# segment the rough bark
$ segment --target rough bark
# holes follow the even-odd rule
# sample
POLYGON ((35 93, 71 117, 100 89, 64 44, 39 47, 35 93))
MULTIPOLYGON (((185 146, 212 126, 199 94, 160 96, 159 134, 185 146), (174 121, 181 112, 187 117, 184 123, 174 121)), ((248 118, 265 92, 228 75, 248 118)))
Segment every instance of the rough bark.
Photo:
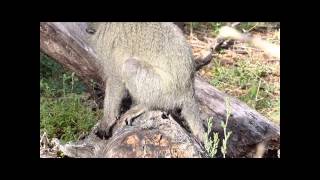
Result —
MULTIPOLYGON (((134 121, 133 126, 116 129, 114 135, 108 140, 102 140, 94 135, 95 127, 92 131, 84 140, 60 146, 61 150, 70 157, 208 157, 208 155, 190 133, 182 128, 170 115, 166 117, 164 112, 156 111, 150 111, 145 114, 134 121)), ((87 83, 92 79, 98 83, 98 86, 103 92, 104 84, 101 80, 102 73, 99 69, 94 50, 86 42, 87 35, 85 29, 87 23, 66 23, 42 22, 40 25, 40 50, 44 52, 66 67, 74 72, 87 83)), ((277 151, 280 147, 280 128, 236 98, 230 97, 230 105, 232 112, 228 122, 227 131, 233 131, 227 145, 228 157, 253 157, 255 152, 256 146, 261 143, 265 144, 267 154, 271 156, 275 156, 277 151)), ((229 96, 221 92, 197 76, 195 82, 195 87, 196 95, 201 105, 201 110, 203 122, 205 125, 208 118, 212 117, 214 121, 213 131, 218 132, 221 138, 223 137, 223 131, 221 127, 221 121, 225 121, 226 117, 225 97, 229 96)))
POLYGON ((62 152, 69 157, 105 158, 185 158, 193 158, 208 157, 208 155, 205 151, 191 135, 186 132, 171 116, 166 116, 162 111, 150 111, 134 120, 132 126, 126 126, 123 128, 118 128, 110 139, 106 140, 102 140, 94 134, 96 127, 92 130, 91 134, 84 139, 73 143, 69 143, 65 145, 59 145, 62 152))

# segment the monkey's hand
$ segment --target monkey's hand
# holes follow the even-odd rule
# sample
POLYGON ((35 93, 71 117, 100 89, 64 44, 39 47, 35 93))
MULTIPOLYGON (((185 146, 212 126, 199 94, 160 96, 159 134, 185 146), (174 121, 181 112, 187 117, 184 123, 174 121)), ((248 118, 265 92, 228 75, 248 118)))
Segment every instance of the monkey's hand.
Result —
POLYGON ((121 117, 119 121, 120 127, 125 127, 123 126, 129 125, 131 126, 134 119, 142 114, 146 111, 146 108, 140 105, 137 105, 133 107, 124 114, 121 117))
POLYGON ((127 125, 131 126, 134 118, 136 117, 134 114, 130 113, 127 113, 123 114, 123 115, 119 121, 120 127, 123 127, 127 125))

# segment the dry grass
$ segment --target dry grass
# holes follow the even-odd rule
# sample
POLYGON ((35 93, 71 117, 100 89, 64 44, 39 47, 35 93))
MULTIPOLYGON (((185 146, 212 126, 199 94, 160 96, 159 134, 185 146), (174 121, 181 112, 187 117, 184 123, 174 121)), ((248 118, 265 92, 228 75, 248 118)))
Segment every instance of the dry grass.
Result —
MULTIPOLYGON (((199 71, 200 76, 212 81, 214 86, 223 91, 244 101, 271 120, 277 123, 280 123, 280 60, 268 57, 264 52, 259 49, 252 47, 245 43, 234 41, 234 44, 228 48, 214 54, 214 58, 210 64, 199 71)), ((192 31, 190 24, 185 28, 187 41, 191 44, 194 56, 198 56, 200 52, 209 48, 210 44, 214 43, 217 33, 216 29, 212 23, 198 23, 197 26, 193 26, 192 31)), ((254 26, 249 29, 252 35, 276 44, 280 44, 280 31, 273 28, 270 28, 262 31, 254 30, 259 26, 254 26)))

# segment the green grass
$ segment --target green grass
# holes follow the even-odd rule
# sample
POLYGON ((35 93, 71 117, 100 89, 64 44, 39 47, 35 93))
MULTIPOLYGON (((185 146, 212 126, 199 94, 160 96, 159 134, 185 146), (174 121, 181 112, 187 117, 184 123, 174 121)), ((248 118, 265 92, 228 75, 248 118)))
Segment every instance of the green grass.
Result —
POLYGON ((280 106, 280 97, 275 95, 274 94, 277 88, 271 83, 266 82, 264 78, 268 76, 272 71, 266 66, 262 64, 254 64, 247 60, 240 60, 236 62, 231 66, 227 66, 221 65, 220 60, 216 60, 212 70, 213 76, 211 83, 214 86, 226 92, 227 93, 237 97, 253 108, 260 112, 275 122, 279 122, 280 106))
MULTIPOLYGON (((213 31, 214 32, 212 32, 214 36, 218 34, 219 29, 223 26, 226 25, 226 22, 212 22, 208 23, 208 24, 213 31)), ((187 26, 190 30, 202 28, 200 26, 204 23, 202 22, 190 22, 186 24, 188 25, 187 26)))
POLYGON ((76 76, 72 73, 64 70, 62 66, 58 64, 48 57, 41 53, 40 54, 40 132, 46 131, 50 139, 54 137, 60 139, 64 142, 76 140, 81 134, 89 132, 99 117, 101 117, 102 112, 100 110, 96 111, 92 111, 90 107, 85 102, 85 87, 76 76))
MULTIPOLYGON (((187 23, 186 24, 188 29, 192 31, 197 29, 199 30, 202 28, 207 27, 211 29, 212 29, 212 35, 214 36, 218 35, 219 29, 223 26, 232 24, 232 22, 189 22, 187 23)), ((240 22, 235 28, 243 32, 246 32, 263 27, 266 28, 280 27, 279 22, 240 22)))
POLYGON ((241 22, 238 27, 238 29, 245 30, 243 31, 248 31, 253 29, 262 27, 267 28, 269 28, 280 27, 280 26, 279 22, 241 22))
POLYGON ((46 96, 50 94, 55 97, 59 97, 65 93, 71 93, 71 92, 80 94, 84 92, 85 91, 85 87, 83 83, 81 83, 79 79, 72 73, 65 70, 61 65, 57 63, 49 57, 41 53, 40 54, 40 90, 41 94, 39 95, 43 95, 46 96), (45 93, 49 93, 49 94, 45 94, 45 93))
MULTIPOLYGON (((275 23, 271 23, 255 22, 242 22, 236 26, 237 29, 245 32, 249 31, 255 28, 257 28, 261 26, 266 27, 273 27, 275 23)), ((218 35, 219 31, 222 26, 229 25, 232 23, 230 22, 210 22, 206 24, 208 24, 208 27, 212 29, 212 35, 214 36, 218 35)), ((187 22, 187 27, 191 30, 197 29, 201 29, 202 28, 200 27, 206 23, 200 22, 189 22, 188 24, 187 22)))

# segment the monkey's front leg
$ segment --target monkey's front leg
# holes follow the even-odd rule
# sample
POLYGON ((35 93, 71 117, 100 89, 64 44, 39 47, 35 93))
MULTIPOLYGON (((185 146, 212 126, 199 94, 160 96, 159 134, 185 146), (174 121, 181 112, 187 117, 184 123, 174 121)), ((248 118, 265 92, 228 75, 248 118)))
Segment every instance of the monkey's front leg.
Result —
POLYGON ((121 117, 119 121, 120 126, 122 127, 126 125, 126 124, 131 125, 134 118, 138 117, 139 116, 144 113, 147 109, 145 106, 141 105, 137 105, 135 106, 130 109, 124 114, 121 117))
POLYGON ((119 118, 120 112, 121 101, 122 99, 125 95, 125 87, 123 83, 121 81, 114 78, 109 78, 106 83, 105 97, 104 102, 104 114, 100 124, 99 125, 97 135, 101 138, 103 139, 104 137, 106 138, 110 137, 112 133, 112 129, 115 124, 117 119, 119 118))

